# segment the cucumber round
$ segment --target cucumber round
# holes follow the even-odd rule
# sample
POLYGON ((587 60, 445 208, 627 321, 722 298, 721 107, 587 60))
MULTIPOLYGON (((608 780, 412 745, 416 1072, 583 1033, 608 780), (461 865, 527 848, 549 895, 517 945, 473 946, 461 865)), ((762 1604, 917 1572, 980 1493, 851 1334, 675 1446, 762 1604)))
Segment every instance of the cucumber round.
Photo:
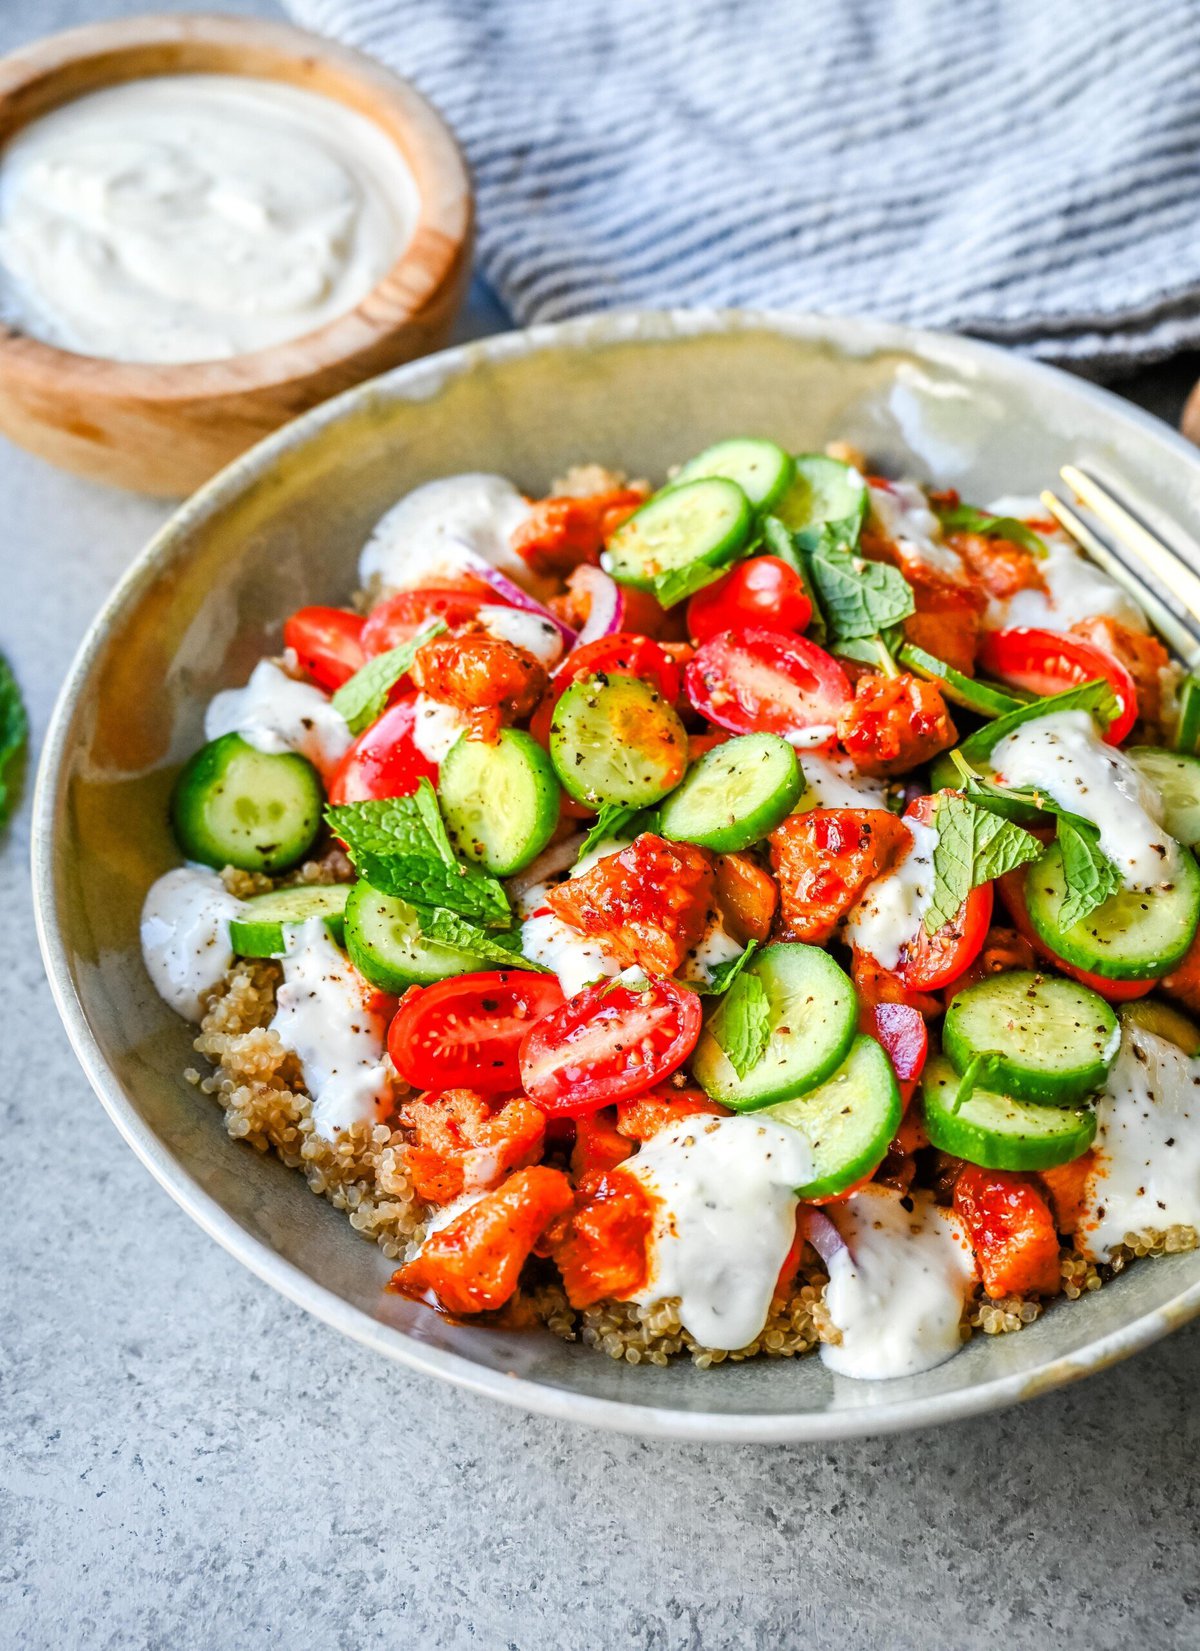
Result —
POLYGON ((737 1111, 755 1110, 805 1094, 829 1078, 845 1058, 856 1035, 858 1007, 853 985, 834 960, 820 948, 800 943, 778 943, 761 951, 743 972, 759 980, 766 994, 770 1033, 762 1056, 740 1077, 722 1049, 724 1001, 720 1002, 702 1032, 691 1062, 694 1077, 713 1099, 737 1111))
POLYGON ((1086 918, 1065 929, 1058 918, 1066 893, 1061 852, 1056 842, 1030 867, 1024 887, 1030 920, 1038 936, 1051 951, 1077 967, 1109 979, 1158 979, 1176 966, 1188 951, 1200 919, 1200 872, 1189 850, 1179 849, 1173 885, 1148 891, 1122 890, 1104 902, 1086 918))
POLYGON ((664 804, 660 815, 660 831, 665 838, 686 841, 720 852, 739 851, 761 840, 794 810, 805 782, 794 749, 778 736, 759 733, 733 738, 703 755, 664 804))
POLYGON ((1074 1160, 1089 1148, 1096 1132, 1096 1113, 1088 1106, 1059 1107, 1024 1102, 989 1090, 975 1089, 955 1113, 952 1109, 960 1077, 948 1060, 939 1056, 930 1061, 921 1080, 926 1131, 933 1147, 985 1168, 1024 1171, 1048 1169, 1074 1160))
POLYGON ((780 499, 773 512, 793 532, 819 526, 826 522, 850 520, 858 527, 865 518, 868 502, 868 491, 864 478, 847 464, 820 454, 796 455, 794 478, 786 494, 780 499))
POLYGON ((617 582, 650 589, 662 575, 696 562, 718 569, 733 560, 747 543, 754 518, 749 499, 737 483, 724 477, 710 476, 668 487, 653 496, 610 537, 602 561, 606 570, 617 582))
POLYGON ((479 969, 479 960, 468 953, 424 939, 414 910, 407 902, 383 894, 361 881, 353 885, 346 902, 344 917, 345 944, 352 963, 371 984, 388 993, 400 994, 413 985, 422 985, 479 969))
POLYGON ((448 831, 459 853, 499 877, 511 876, 529 864, 548 844, 558 824, 561 792, 551 760, 530 733, 506 728, 494 742, 460 736, 439 768, 438 794, 448 831))
POLYGON ((762 511, 769 511, 788 490, 795 476, 795 464, 790 454, 773 442, 756 438, 733 438, 716 443, 686 463, 675 477, 672 486, 678 486, 701 478, 722 477, 739 484, 753 508, 762 511))
POLYGON ((1123 1025, 1128 1023, 1145 1031, 1161 1037, 1174 1044, 1190 1056, 1200 1055, 1200 1030, 1192 1020, 1172 1005, 1152 997, 1137 999, 1122 1006, 1119 1017, 1123 1025))
POLYGON ((796 1191, 802 1200, 833 1197, 869 1176, 881 1162, 900 1124, 903 1111, 898 1085, 890 1060, 880 1044, 869 1035, 856 1036, 849 1053, 831 1077, 802 1096, 771 1107, 767 1115, 798 1130, 807 1139, 814 1158, 814 1176, 796 1191))
POLYGON ((991 1056, 991 1082, 1016 1099, 1062 1106, 1074 1104, 1102 1085, 1121 1040, 1116 1015, 1098 994, 1079 983, 1026 970, 1014 970, 984 979, 954 996, 947 1010, 942 1035, 943 1051, 960 1075, 977 1054, 991 1056))
POLYGON ((227 864, 244 870, 274 874, 299 863, 314 842, 321 822, 325 795, 317 771, 307 759, 295 753, 270 754, 259 751, 234 732, 207 743, 187 763, 176 781, 170 804, 171 823, 185 857, 219 869, 227 864))
POLYGON ((687 767, 687 735, 679 716, 653 685, 636 677, 614 676, 583 679, 566 690, 555 707, 549 738, 550 756, 559 779, 572 799, 595 809, 607 802, 640 809, 658 801, 680 784, 687 767))
POLYGON ((350 890, 350 884, 304 885, 270 891, 245 901, 238 916, 230 921, 230 943, 235 954, 246 957, 276 957, 284 955, 286 948, 285 926, 300 924, 316 916, 324 917, 330 934, 338 944, 344 944, 344 910, 350 890))
POLYGON ((1163 826, 1170 835, 1190 849, 1200 844, 1200 758, 1153 747, 1133 747, 1124 752, 1143 776, 1160 794, 1163 806, 1163 826))
POLYGON ((1020 709, 1024 702, 1000 687, 966 675, 917 645, 906 643, 900 647, 897 656, 900 664, 920 678, 939 684, 944 698, 984 718, 992 719, 1020 709))

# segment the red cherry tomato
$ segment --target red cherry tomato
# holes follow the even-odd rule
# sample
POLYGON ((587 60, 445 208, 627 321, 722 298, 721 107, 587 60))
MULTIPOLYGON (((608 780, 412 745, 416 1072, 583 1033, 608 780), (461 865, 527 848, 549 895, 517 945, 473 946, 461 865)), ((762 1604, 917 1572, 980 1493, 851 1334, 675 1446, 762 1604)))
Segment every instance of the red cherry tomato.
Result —
MULTIPOLYGON (((908 989, 929 992, 948 985, 966 970, 982 950, 990 923, 994 904, 992 884, 988 883, 970 891, 955 921, 944 925, 935 935, 928 935, 922 923, 908 945, 905 957, 896 970, 896 975, 908 989)), ((905 811, 905 815, 927 825, 932 825, 937 802, 937 797, 923 796, 914 800, 905 811)))
POLYGON ((753 627, 786 633, 802 632, 812 617, 812 605, 799 574, 779 557, 766 555, 751 557, 691 598, 687 610, 687 630, 694 641, 702 642, 726 630, 753 627))
POLYGON ((366 658, 362 639, 366 621, 361 615, 340 608, 312 606, 299 609, 284 622, 283 635, 285 646, 296 653, 301 667, 316 684, 333 693, 361 668, 366 658))
POLYGON ((701 1027, 701 999, 667 978, 654 978, 644 989, 604 983, 583 990, 528 1031, 520 1051, 521 1078, 528 1095, 549 1114, 584 1114, 643 1093, 679 1067, 695 1047, 701 1027))
POLYGON ((906 1004, 885 1002, 872 1005, 863 1005, 860 1020, 861 1029, 876 1039, 888 1055, 896 1075, 904 1106, 911 1100, 924 1067, 928 1051, 928 1034, 925 1022, 918 1010, 906 1004))
POLYGON ((437 783, 438 767, 427 759, 416 746, 413 736, 416 714, 417 695, 410 693, 401 697, 356 739, 334 770, 329 783, 329 800, 336 804, 409 795, 415 792, 421 777, 437 783))
POLYGON ((832 657, 801 636, 785 636, 759 627, 737 631, 726 631, 706 641, 686 669, 686 692, 693 706, 710 721, 735 733, 766 732, 797 740, 807 748, 818 749, 833 745, 838 717, 854 697, 844 671, 832 657))
POLYGON ((1058 956, 1043 942, 1030 921, 1024 891, 1026 868, 1020 868, 1002 876, 998 881, 1002 901, 1007 908, 1014 927, 1029 943, 1038 955, 1053 965, 1056 970, 1086 986, 1113 1004, 1130 1001, 1144 996, 1158 985, 1156 980, 1123 981, 1105 978, 1074 966, 1058 956))
POLYGON ((658 643, 645 636, 630 632, 617 632, 576 648, 566 655, 555 672, 548 691, 531 719, 530 732, 543 745, 548 744, 550 724, 557 701, 574 682, 586 676, 613 675, 635 676, 653 683, 667 702, 674 705, 680 694, 681 680, 679 667, 658 643))
POLYGON ((1109 744, 1117 745, 1127 736, 1136 721, 1138 712, 1136 687, 1130 672, 1116 658, 1090 643, 1044 630, 1022 627, 984 634, 980 645, 979 662, 985 672, 1039 695, 1051 695, 1091 680, 1107 679, 1122 708, 1104 737, 1109 744))
POLYGON ((501 597, 479 582, 468 581, 430 585, 416 590, 399 592, 378 604, 366 619, 362 635, 363 649, 368 656, 379 654, 410 640, 435 618, 442 618, 450 630, 471 620, 485 603, 505 605, 501 597))
POLYGON ((484 1093, 510 1092, 520 1088, 519 1050, 531 1026, 564 1004, 563 994, 555 977, 516 969, 463 975, 405 993, 388 1033, 388 1052, 401 1078, 423 1091, 468 1088, 484 1093))

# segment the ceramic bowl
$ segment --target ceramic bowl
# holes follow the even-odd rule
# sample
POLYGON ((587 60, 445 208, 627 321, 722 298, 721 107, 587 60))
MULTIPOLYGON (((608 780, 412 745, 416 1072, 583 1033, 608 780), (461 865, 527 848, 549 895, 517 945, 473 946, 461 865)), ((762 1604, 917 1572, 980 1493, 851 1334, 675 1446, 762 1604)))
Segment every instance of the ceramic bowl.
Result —
POLYGON ((978 1413, 1058 1386, 1125 1357, 1200 1311, 1200 1253, 1138 1264, 1090 1298, 1057 1305, 1021 1334, 975 1340, 949 1363, 912 1379, 863 1383, 832 1376, 816 1358, 696 1369, 631 1367, 541 1333, 499 1333, 446 1322, 430 1309, 383 1293, 390 1264, 291 1171, 227 1139, 217 1107, 184 1081, 193 1032, 158 1000, 142 968, 138 940, 139 905, 150 882, 178 858, 165 823, 168 789, 181 761, 201 742, 203 706, 217 689, 244 682, 257 657, 279 645, 281 619, 300 604, 341 601, 354 586, 357 553, 372 524, 402 492, 430 478, 468 469, 500 471, 534 494, 572 462, 594 459, 653 477, 725 434, 765 434, 798 451, 841 437, 862 446, 881 470, 925 476, 975 499, 1038 491, 1071 459, 1123 474, 1181 521, 1200 518, 1200 456, 1164 426, 1099 389, 976 342, 857 322, 737 313, 630 313, 502 336, 403 367, 308 414, 240 458, 175 514, 128 573, 92 627, 71 670, 48 735, 35 804, 35 879, 42 948, 60 1009, 79 1058, 112 1119, 152 1173, 210 1234, 282 1293, 336 1327, 412 1368, 547 1414, 644 1434, 711 1440, 820 1439, 885 1431, 978 1413))
POLYGON ((40 40, 0 60, 0 143, 45 112, 84 94, 133 79, 183 73, 239 74, 280 81, 330 98, 369 118, 401 150, 415 181, 419 205, 413 236, 384 278, 354 309, 302 337, 222 360, 168 365, 122 362, 72 353, 0 324, 0 432, 57 465, 108 483, 158 495, 182 497, 272 430, 349 386, 446 344, 469 279, 473 210, 469 176, 450 129, 414 88, 371 59, 320 36, 279 23, 207 14, 141 17, 90 25, 40 40))

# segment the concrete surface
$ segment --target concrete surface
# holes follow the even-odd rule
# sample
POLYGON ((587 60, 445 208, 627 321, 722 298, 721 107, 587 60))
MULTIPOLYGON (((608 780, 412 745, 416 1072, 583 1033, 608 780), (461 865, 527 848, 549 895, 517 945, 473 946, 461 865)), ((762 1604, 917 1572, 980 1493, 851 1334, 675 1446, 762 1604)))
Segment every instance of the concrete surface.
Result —
MULTIPOLYGON (((1161 1651, 1200 1645, 1199 1501, 1194 1468, 1200 1437, 1200 1326, 1183 1332, 1111 1373, 1013 1412, 944 1430, 831 1448, 679 1448, 614 1438, 526 1417, 407 1374, 338 1337, 267 1290, 205 1237, 150 1180, 109 1125, 70 1054, 41 974, 28 895, 28 800, 0 852, 5 977, 0 992, 3 1139, 12 1171, 2 1208, 3 1331, 0 1335, 0 1647, 77 1648, 435 1647, 561 1651, 813 1647, 871 1651, 1045 1647, 1161 1651)), ((73 647, 106 591, 164 514, 160 506, 76 482, 0 445, 3 592, 0 639, 30 697, 36 744, 73 647)), ((41 30, 130 5, 48 0, 31 7, 0 3, 0 49, 41 30)), ((1177 411, 1187 365, 1145 377, 1133 388, 1160 412, 1177 411)))

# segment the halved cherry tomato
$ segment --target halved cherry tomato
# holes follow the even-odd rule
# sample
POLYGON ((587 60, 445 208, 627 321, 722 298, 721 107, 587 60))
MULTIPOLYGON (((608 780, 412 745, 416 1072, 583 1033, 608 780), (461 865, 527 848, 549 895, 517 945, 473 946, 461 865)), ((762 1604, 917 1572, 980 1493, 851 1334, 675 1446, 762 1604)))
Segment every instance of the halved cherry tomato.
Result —
POLYGON ((415 590, 399 592, 379 603, 367 617, 362 633, 362 644, 367 656, 379 654, 410 640, 434 619, 442 618, 450 630, 473 619, 483 604, 504 605, 503 598, 479 581, 467 579, 461 582, 433 584, 415 590))
POLYGON ((701 1030, 701 998, 667 978, 654 978, 643 988, 605 982, 584 990, 530 1028, 520 1050, 520 1068, 525 1090, 549 1114, 583 1114, 645 1092, 680 1066, 694 1048, 701 1030))
POLYGON ((752 627, 786 633, 801 632, 812 617, 812 604, 799 575, 782 559, 768 554, 749 558, 691 598, 687 610, 688 633, 695 642, 703 642, 725 630, 752 627))
POLYGON ((928 1033, 924 1019, 915 1008, 899 1003, 880 1003, 872 1005, 864 1004, 860 1012, 860 1028, 880 1043, 889 1057, 895 1072, 904 1106, 910 1101, 924 1067, 928 1051, 928 1033))
POLYGON ((839 716, 853 698, 848 678, 836 660, 802 636, 786 636, 762 627, 724 632, 706 641, 688 666, 685 677, 686 691, 692 706, 711 721, 735 733, 771 732, 813 749, 832 746, 839 716))
POLYGON ((1007 908, 1013 925, 1039 956, 1050 962, 1060 972, 1086 986, 1111 1003, 1131 1001, 1144 996, 1159 984, 1156 980, 1124 981, 1104 978, 1070 964, 1047 947, 1035 930, 1029 918, 1024 892, 1026 869, 1022 867, 1003 875, 998 881, 1002 901, 1007 908))
POLYGON ((1136 686, 1128 669, 1110 654, 1088 642, 1039 629, 1021 627, 984 634, 978 658, 986 673, 1040 695, 1051 695, 1091 680, 1107 679, 1122 707, 1103 738, 1115 746, 1127 736, 1139 716, 1136 686))
MULTIPOLYGON (((933 935, 929 935, 921 922, 896 971, 897 976, 910 989, 933 991, 950 984, 972 964, 982 948, 990 925, 993 906, 993 889, 990 882, 970 891, 955 921, 945 925, 933 935)), ((914 818, 926 825, 932 825, 938 798, 925 795, 914 800, 905 811, 906 817, 914 818)))
POLYGON ((301 667, 316 684, 330 692, 336 691, 365 664, 366 656, 362 639, 366 622, 361 615, 340 608, 313 606, 299 609, 284 622, 283 635, 285 646, 296 653, 301 667))
POLYGON ((334 770, 329 783, 329 800, 335 804, 403 796, 415 793, 421 777, 437 783, 438 767, 427 759, 417 747, 413 735, 416 718, 417 695, 411 692, 401 697, 356 739, 334 770))
POLYGON ((512 1091, 522 1087, 518 1055, 530 1027, 563 1005, 563 995, 555 976, 514 969, 463 975, 407 992, 388 1032, 388 1052, 399 1074, 407 1082, 423 1090, 469 1088, 486 1094, 512 1091))
POLYGON ((548 743, 550 724, 557 701, 573 683, 587 676, 635 676, 652 683, 668 704, 674 704, 680 694, 681 678, 678 666, 658 643, 645 636, 630 632, 617 632, 576 648, 566 655, 552 677, 549 689, 531 719, 530 732, 543 745, 548 743))

